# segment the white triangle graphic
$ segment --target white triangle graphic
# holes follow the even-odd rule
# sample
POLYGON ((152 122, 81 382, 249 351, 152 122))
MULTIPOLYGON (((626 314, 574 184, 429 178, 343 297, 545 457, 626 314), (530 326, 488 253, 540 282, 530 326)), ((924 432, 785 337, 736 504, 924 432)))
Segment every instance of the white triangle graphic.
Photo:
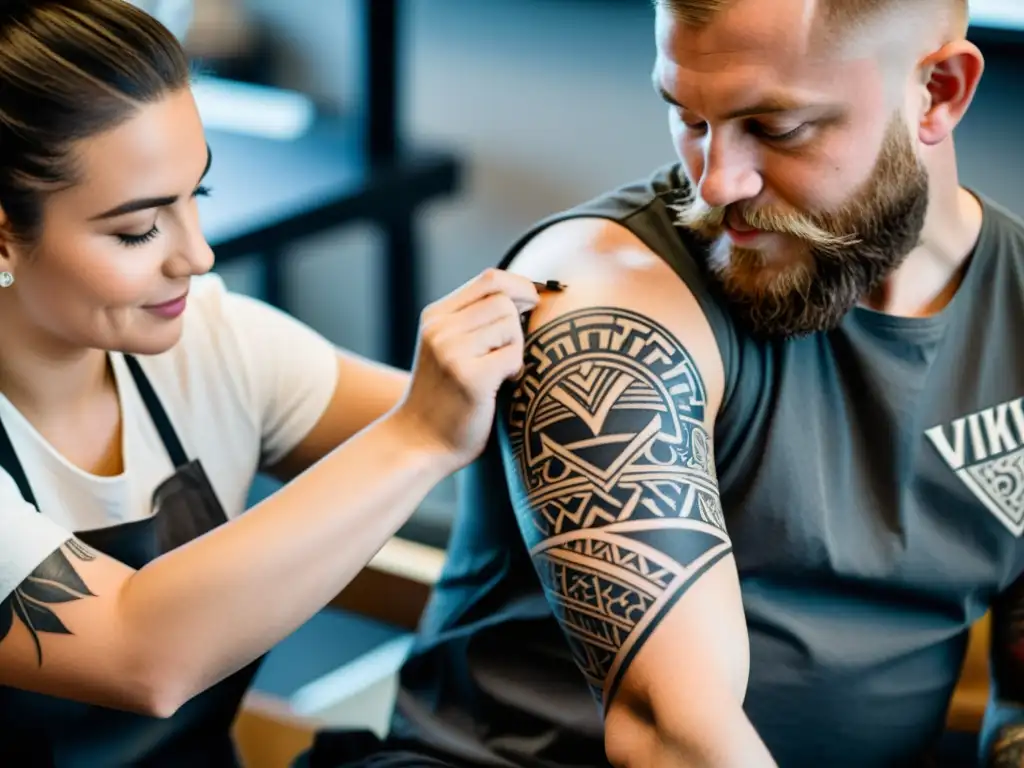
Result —
POLYGON ((1024 447, 1005 455, 962 468, 955 473, 967 487, 1014 536, 1019 537, 1024 533, 1024 447))

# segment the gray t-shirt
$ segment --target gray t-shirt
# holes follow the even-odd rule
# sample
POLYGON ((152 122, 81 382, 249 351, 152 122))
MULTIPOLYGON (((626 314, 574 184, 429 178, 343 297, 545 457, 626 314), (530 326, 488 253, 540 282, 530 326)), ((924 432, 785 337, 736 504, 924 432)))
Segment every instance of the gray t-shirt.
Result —
MULTIPOLYGON (((754 341, 738 328, 706 279, 700 252, 674 224, 670 204, 685 183, 674 165, 637 184, 624 188, 543 222, 512 249, 504 264, 541 228, 569 217, 601 217, 620 222, 665 259, 695 294, 712 326, 725 363, 726 389, 714 436, 722 505, 740 577, 751 647, 751 669, 745 709, 780 766, 906 766, 922 760, 941 733, 950 696, 960 671, 970 626, 1022 572, 1024 549, 1024 347, 1015 335, 1024 323, 1024 223, 984 198, 984 225, 960 289, 946 310, 929 318, 900 318, 857 307, 834 332, 769 343, 754 341)), ((461 760, 489 766, 605 766, 600 715, 544 597, 512 511, 497 438, 467 474, 444 571, 403 674, 393 732, 461 760)))

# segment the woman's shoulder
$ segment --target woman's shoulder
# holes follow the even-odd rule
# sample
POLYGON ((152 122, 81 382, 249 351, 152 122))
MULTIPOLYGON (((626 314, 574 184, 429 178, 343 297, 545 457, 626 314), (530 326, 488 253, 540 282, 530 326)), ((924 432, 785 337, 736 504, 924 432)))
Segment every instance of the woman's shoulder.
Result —
POLYGON ((229 342, 234 330, 231 320, 237 304, 242 297, 229 289, 222 277, 214 273, 192 278, 189 290, 188 303, 183 318, 183 328, 181 341, 171 352, 182 350, 187 352, 196 346, 223 344, 229 342))
POLYGON ((139 357, 144 369, 161 379, 173 371, 183 375, 186 371, 191 375, 223 372, 225 365, 231 365, 232 347, 237 345, 236 334, 230 323, 232 295, 221 276, 214 274, 193 278, 190 285, 186 308, 182 318, 182 333, 176 344, 162 353, 139 357))
POLYGON ((252 296, 230 289, 220 275, 211 273, 193 279, 185 313, 182 337, 179 343, 170 353, 193 357, 200 354, 209 354, 222 363, 251 364, 253 359, 269 356, 287 355, 295 345, 325 348, 330 345, 319 334, 288 313, 252 296))
MULTIPOLYGON (((70 537, 70 533, 43 515, 39 514, 36 509, 25 501, 15 481, 4 469, 0 468, 0 530, 4 531, 0 539, 0 604, 21 583, 42 560, 70 537)), ((4 617, 0 614, 0 623, 4 617)))
POLYGON ((336 348, 329 340, 291 315, 256 298, 229 289, 221 275, 209 274, 192 280, 180 341, 167 352, 142 361, 144 370, 156 379, 154 386, 179 390, 181 400, 230 400, 261 423, 276 416, 278 410, 292 408, 291 400, 305 392, 316 406, 322 398, 320 392, 331 393, 336 379, 336 348))

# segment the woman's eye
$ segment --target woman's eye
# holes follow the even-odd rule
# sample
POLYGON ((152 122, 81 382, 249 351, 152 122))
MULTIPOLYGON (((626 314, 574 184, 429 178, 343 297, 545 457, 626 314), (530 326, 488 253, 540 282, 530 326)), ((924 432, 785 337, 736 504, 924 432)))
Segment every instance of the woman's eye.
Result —
POLYGON ((141 235, 125 234, 118 234, 117 237, 124 246, 131 247, 140 246, 154 239, 159 234, 159 230, 155 225, 147 232, 141 235))
MULTIPOLYGON (((130 234, 120 234, 116 235, 120 242, 127 247, 131 247, 140 246, 151 241, 160 234, 160 230, 155 224, 150 230, 145 233, 140 235, 130 234)), ((211 188, 204 186, 198 186, 193 193, 192 197, 208 197, 211 193, 211 188)))

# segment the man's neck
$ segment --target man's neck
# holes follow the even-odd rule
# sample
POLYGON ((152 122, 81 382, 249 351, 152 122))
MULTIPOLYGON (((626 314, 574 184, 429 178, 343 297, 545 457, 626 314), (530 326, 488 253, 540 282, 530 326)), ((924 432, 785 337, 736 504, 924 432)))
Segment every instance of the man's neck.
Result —
POLYGON ((863 303, 872 309, 897 316, 924 317, 936 314, 946 307, 959 288, 968 260, 976 245, 982 225, 982 205, 975 196, 959 185, 952 150, 948 147, 949 152, 942 152, 930 168, 929 206, 920 243, 881 287, 863 303))

